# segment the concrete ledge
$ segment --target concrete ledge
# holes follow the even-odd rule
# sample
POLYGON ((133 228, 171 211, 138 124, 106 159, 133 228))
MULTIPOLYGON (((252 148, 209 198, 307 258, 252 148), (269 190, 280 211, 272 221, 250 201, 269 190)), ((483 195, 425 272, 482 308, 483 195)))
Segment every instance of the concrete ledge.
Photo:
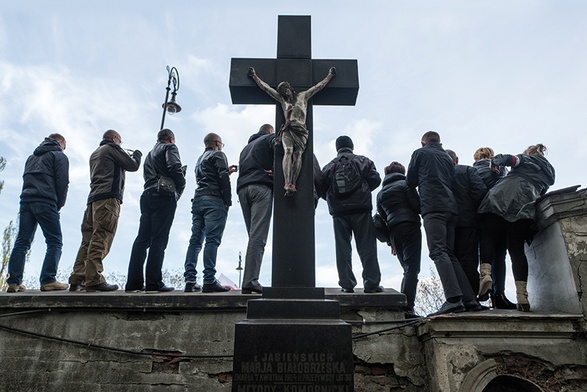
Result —
MULTIPOLYGON (((38 290, 28 290, 21 293, 0 293, 0 309, 45 309, 49 308, 78 309, 131 310, 141 309, 148 310, 198 310, 241 309, 244 313, 249 299, 262 299, 261 294, 244 295, 238 290, 222 293, 185 293, 179 290, 167 293, 147 294, 143 292, 139 293, 127 293, 121 290, 114 292, 94 292, 90 293, 62 291, 52 292, 42 292, 38 290)), ((381 293, 368 294, 362 293, 341 293, 340 289, 325 288, 325 299, 339 301, 341 309, 374 308, 382 308, 399 311, 406 303, 405 296, 393 289, 386 289, 381 293)))

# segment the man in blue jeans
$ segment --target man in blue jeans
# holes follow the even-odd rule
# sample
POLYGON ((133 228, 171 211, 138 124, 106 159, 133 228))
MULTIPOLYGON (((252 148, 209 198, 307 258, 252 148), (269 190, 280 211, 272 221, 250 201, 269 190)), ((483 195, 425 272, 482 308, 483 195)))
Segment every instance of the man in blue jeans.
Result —
POLYGON ((59 211, 65 204, 68 188, 69 179, 68 174, 69 164, 67 156, 63 152, 66 147, 66 139, 61 135, 56 133, 48 136, 35 150, 26 162, 23 177, 24 181, 21 196, 19 216, 19 231, 8 265, 9 278, 7 280, 8 287, 7 292, 21 292, 27 290, 22 283, 26 254, 30 248, 37 226, 41 227, 46 240, 47 248, 40 275, 41 291, 66 290, 69 284, 59 283, 55 278, 62 251, 62 236, 59 211))
POLYGON ((230 291, 229 287, 221 285, 215 277, 216 269, 217 248, 220 244, 226 223, 228 210, 231 205, 231 188, 229 175, 238 169, 233 165, 229 167, 226 155, 221 151, 224 145, 220 136, 214 133, 209 133, 204 137, 205 151, 198 159, 195 170, 197 187, 192 202, 192 232, 186 256, 184 277, 186 283, 184 292, 221 292, 230 291), (204 269, 203 274, 203 288, 196 283, 196 269, 197 259, 202 247, 205 238, 206 241, 203 254, 204 269))
POLYGON ((273 200, 273 171, 275 138, 273 125, 263 124, 257 133, 250 136, 248 143, 241 152, 239 160, 239 177, 237 183, 237 191, 249 239, 246 252, 244 274, 241 290, 242 294, 262 293, 263 287, 258 281, 271 219, 273 200))

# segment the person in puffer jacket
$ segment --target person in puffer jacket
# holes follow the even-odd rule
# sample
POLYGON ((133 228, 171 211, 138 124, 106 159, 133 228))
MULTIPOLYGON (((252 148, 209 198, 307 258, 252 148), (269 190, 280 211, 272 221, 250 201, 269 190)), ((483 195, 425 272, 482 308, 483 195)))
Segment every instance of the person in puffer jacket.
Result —
MULTIPOLYGON (((535 203, 540 196, 545 194, 550 186, 554 184, 555 178, 555 169, 544 156, 547 149, 543 144, 529 146, 521 155, 498 154, 491 159, 491 168, 497 172, 504 166, 511 166, 511 171, 490 190, 480 205, 478 213, 482 215, 487 232, 505 232, 507 237, 507 246, 512 262, 512 268, 516 286, 517 310, 525 312, 530 311, 527 289, 528 263, 524 248, 524 243, 532 240, 535 233, 534 227, 536 210, 535 203)), ((489 257, 482 262, 489 262, 494 257, 489 257)))
POLYGON ((415 189, 407 187, 405 173, 405 168, 400 162, 393 162, 384 169, 385 176, 382 185, 382 189, 377 196, 377 212, 387 221, 388 237, 388 244, 391 248, 392 254, 396 255, 404 271, 400 292, 405 294, 407 299, 406 318, 419 317, 414 311, 414 307, 421 262, 421 253, 422 239, 420 217, 420 207, 418 194, 415 189))
POLYGON ((47 246, 46 252, 40 275, 41 291, 64 290, 68 288, 67 284, 56 281, 56 275, 62 251, 62 236, 59 211, 65 204, 68 190, 69 178, 69 162, 67 157, 63 152, 66 147, 66 140, 62 135, 55 133, 45 138, 26 161, 23 177, 23 189, 20 197, 19 230, 8 264, 7 292, 23 292, 27 288, 22 284, 26 255, 32 243, 37 226, 41 227, 47 246))

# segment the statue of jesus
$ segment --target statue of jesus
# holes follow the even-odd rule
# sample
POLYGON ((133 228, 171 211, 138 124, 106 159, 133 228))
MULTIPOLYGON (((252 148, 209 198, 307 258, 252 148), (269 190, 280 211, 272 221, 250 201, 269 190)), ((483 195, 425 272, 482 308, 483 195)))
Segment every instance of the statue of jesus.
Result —
POLYGON ((324 88, 336 74, 336 70, 334 67, 330 68, 327 76, 321 81, 307 90, 297 94, 287 81, 280 82, 275 90, 265 82, 259 78, 254 69, 250 66, 248 74, 257 84, 259 87, 275 100, 280 103, 284 112, 285 122, 281 127, 276 136, 276 144, 281 143, 284 149, 284 155, 282 164, 285 181, 285 196, 293 196, 296 191, 296 182, 301 169, 302 155, 306 147, 308 136, 308 131, 306 128, 306 121, 307 103, 309 99, 324 88))

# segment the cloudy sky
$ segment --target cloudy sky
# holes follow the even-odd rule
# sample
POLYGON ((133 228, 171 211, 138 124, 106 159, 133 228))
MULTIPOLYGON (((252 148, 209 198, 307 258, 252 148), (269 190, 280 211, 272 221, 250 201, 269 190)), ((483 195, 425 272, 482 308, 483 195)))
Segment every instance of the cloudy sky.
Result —
MULTIPOLYGON (((67 137, 71 179, 67 204, 61 211, 64 245, 60 269, 70 272, 81 239, 80 226, 89 187, 88 158, 108 128, 120 131, 125 147, 148 152, 154 144, 160 124, 167 77, 166 65, 178 67, 181 83, 177 98, 183 112, 166 119, 166 126, 174 130, 182 159, 188 166, 188 188, 179 203, 164 264, 169 271, 182 271, 191 227, 190 199, 195 187, 193 167, 203 148, 202 138, 210 131, 222 135, 229 163, 237 163, 239 152, 262 123, 273 123, 275 110, 272 106, 232 105, 228 85, 231 57, 275 58, 278 15, 312 15, 312 58, 358 59, 360 90, 355 107, 317 107, 314 111, 314 137, 318 161, 325 166, 335 155, 334 141, 342 133, 353 137, 356 153, 372 158, 380 172, 393 160, 407 164, 424 131, 434 129, 440 133, 445 147, 455 150, 464 164, 472 164, 472 153, 480 146, 491 146, 496 152, 521 153, 529 144, 544 143, 549 149, 548 158, 558 171, 554 190, 585 182, 584 164, 587 120, 587 3, 579 0, 485 1, 454 0, 448 1, 238 1, 44 1, 1 2, 0 7, 0 153, 8 161, 0 177, 6 182, 0 198, 0 229, 17 217, 24 161, 45 136, 56 131, 67 137)), ((139 201, 143 184, 141 172, 129 173, 118 233, 105 264, 106 272, 126 273, 131 247, 138 229, 139 201)), ((234 189, 233 205, 218 256, 217 271, 238 282, 237 264, 239 252, 245 253, 247 236, 234 189)), ((322 200, 316 212, 317 286, 337 287, 332 226, 326 204, 322 200)), ((383 286, 399 289, 402 270, 385 245, 378 243, 383 286)), ((38 276, 45 246, 42 235, 38 232, 24 276, 38 276)), ((261 284, 270 285, 271 242, 270 238, 262 271, 261 284)), ((431 264, 425 247, 422 265, 423 276, 428 275, 431 264)), ((355 253, 355 273, 360 278, 361 266, 355 253)))

